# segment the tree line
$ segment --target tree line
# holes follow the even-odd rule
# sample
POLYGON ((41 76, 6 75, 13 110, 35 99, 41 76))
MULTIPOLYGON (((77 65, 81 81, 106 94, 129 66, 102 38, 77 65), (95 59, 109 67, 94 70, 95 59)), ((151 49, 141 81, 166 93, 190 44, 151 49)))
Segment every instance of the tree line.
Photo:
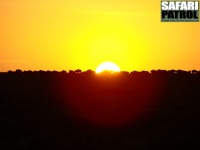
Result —
MULTIPOLYGON (((200 75, 200 70, 191 70, 187 71, 183 70, 165 70, 157 69, 159 70, 143 71, 130 71, 132 72, 125 71, 117 72, 105 71, 101 73, 103 74, 112 74, 129 75, 162 75, 200 75)), ((42 71, 44 70, 34 71, 29 70, 27 71, 23 71, 19 69, 18 69, 14 71, 9 70, 7 73, 8 74, 58 74, 75 75, 89 75, 96 74, 95 71, 91 70, 91 69, 84 71, 80 70, 82 69, 73 70, 65 71, 67 70, 59 71, 42 71)))

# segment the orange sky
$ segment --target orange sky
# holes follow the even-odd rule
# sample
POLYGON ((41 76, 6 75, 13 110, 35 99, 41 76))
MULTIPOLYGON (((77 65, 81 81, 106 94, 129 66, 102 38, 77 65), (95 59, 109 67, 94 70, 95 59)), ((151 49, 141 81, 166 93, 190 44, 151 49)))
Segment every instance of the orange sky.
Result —
POLYGON ((194 23, 164 23, 160 22, 160 0, 151 1, 119 0, 26 0, 0 0, 0 71, 5 71, 18 69, 27 70, 59 70, 80 69, 84 70, 91 69, 95 70, 98 65, 105 61, 110 61, 115 63, 123 70, 131 71, 136 70, 169 69, 182 69, 187 70, 196 69, 200 70, 200 22, 194 23))

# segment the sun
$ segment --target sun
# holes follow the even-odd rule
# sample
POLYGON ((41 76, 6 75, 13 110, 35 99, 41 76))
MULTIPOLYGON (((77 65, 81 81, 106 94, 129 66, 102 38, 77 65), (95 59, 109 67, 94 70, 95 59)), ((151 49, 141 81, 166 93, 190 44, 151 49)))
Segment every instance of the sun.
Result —
POLYGON ((105 62, 101 64, 96 68, 96 73, 100 73, 105 71, 116 72, 120 72, 120 70, 119 65, 118 67, 115 63, 111 62, 105 62))

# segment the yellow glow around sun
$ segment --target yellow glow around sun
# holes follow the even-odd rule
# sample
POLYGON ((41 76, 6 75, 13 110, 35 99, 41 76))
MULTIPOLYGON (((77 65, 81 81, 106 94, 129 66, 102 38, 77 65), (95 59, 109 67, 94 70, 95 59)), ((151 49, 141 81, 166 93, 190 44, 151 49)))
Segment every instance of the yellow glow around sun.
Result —
POLYGON ((114 63, 110 62, 105 62, 101 64, 96 68, 96 73, 100 73, 104 71, 105 71, 120 72, 120 68, 114 63))

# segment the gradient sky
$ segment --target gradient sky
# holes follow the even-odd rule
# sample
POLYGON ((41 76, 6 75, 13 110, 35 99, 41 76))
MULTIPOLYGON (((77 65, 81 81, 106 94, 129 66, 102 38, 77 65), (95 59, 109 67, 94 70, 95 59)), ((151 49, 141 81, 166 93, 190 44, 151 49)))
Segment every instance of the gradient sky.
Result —
POLYGON ((0 0, 0 71, 4 71, 20 69, 25 70, 69 70, 80 69, 84 70, 91 69, 95 70, 98 65, 105 61, 111 61, 117 64, 123 70, 131 71, 136 70, 169 69, 181 69, 188 70, 195 69, 200 70, 200 22, 194 23, 164 23, 160 22, 160 0, 149 1, 121 0, 0 0))

